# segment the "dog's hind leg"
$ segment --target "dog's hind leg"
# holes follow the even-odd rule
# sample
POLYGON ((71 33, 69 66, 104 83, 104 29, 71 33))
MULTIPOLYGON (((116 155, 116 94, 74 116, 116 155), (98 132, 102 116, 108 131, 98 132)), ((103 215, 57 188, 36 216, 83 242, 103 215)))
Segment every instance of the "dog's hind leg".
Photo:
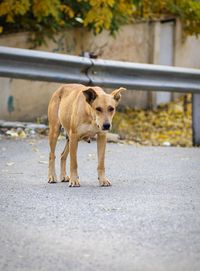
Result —
POLYGON ((66 174, 66 160, 69 153, 69 139, 67 138, 65 147, 62 153, 61 154, 61 161, 60 159, 61 165, 61 174, 60 176, 61 182, 69 182, 69 178, 66 174))
POLYGON ((49 143, 50 147, 49 160, 49 166, 48 181, 49 183, 53 183, 57 182, 57 179, 55 169, 55 158, 56 158, 55 154, 55 150, 57 141, 60 131, 60 125, 56 124, 58 125, 56 125, 52 127, 50 125, 49 136, 49 143))
POLYGON ((51 100, 49 104, 48 112, 49 126, 49 143, 50 147, 49 160, 49 165, 48 182, 51 183, 55 183, 57 180, 55 169, 55 158, 56 158, 55 154, 55 150, 58 137, 60 133, 60 129, 61 125, 58 117, 58 113, 60 101, 59 97, 57 93, 54 94, 56 95, 53 95, 51 100))
POLYGON ((78 140, 77 135, 71 132, 69 136, 69 143, 70 161, 70 174, 69 187, 76 187, 80 186, 80 182, 79 180, 77 168, 77 156, 78 140))

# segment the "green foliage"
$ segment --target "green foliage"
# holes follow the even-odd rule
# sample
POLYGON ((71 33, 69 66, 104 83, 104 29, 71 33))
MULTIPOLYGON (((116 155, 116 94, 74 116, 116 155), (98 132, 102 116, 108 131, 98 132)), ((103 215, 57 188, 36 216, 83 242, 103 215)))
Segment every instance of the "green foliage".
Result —
POLYGON ((31 38, 35 46, 40 45, 45 42, 45 37, 52 38, 59 31, 72 27, 85 27, 91 30, 96 34, 100 33, 104 29, 108 30, 112 34, 116 32, 122 24, 124 24, 134 20, 151 20, 163 18, 171 16, 175 17, 176 16, 182 20, 185 33, 198 35, 200 32, 200 2, 197 0, 2 0, 0 4, 0 33, 7 33, 23 31, 28 31, 32 33, 31 38))

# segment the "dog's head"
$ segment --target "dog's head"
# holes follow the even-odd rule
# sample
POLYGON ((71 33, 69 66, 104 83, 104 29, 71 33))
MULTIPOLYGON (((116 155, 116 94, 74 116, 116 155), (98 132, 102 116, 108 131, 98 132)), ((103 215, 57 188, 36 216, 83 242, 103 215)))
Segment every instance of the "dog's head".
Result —
POLYGON ((106 94, 106 93, 98 95, 94 88, 89 88, 83 91, 83 93, 86 98, 87 103, 90 105, 95 115, 95 118, 97 126, 103 131, 107 131, 111 129, 112 124, 112 120, 116 110, 116 106, 117 106, 121 98, 121 92, 125 90, 126 89, 121 87, 121 88, 115 90, 110 94, 106 94))

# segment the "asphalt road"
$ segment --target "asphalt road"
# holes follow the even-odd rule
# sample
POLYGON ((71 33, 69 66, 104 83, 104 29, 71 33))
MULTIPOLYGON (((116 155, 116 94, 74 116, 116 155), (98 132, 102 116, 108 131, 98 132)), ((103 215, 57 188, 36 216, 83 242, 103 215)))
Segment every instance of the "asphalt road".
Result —
MULTIPOLYGON (((82 186, 78 188, 69 188, 67 183, 47 184, 47 168, 48 146, 47 139, 10 140, 0 139, 0 271, 10 270, 29 271, 51 270, 76 271, 88 270, 151 271, 180 271, 200 271, 200 149, 194 148, 136 147, 128 145, 114 144, 107 144, 107 175, 112 182, 113 187, 99 187, 96 172, 96 143, 79 143, 79 174, 82 186)), ((58 145, 59 152, 63 148, 64 142, 60 141, 58 145)))

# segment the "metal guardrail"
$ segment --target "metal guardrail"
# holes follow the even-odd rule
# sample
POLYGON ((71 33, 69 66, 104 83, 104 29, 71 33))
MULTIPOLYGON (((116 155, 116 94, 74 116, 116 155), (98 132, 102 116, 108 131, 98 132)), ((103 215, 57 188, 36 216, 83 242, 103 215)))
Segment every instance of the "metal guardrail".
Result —
POLYGON ((200 70, 181 68, 171 67, 158 65, 142 64, 126 62, 106 60, 92 60, 93 66, 88 70, 88 74, 91 81, 94 84, 100 85, 108 87, 114 87, 123 86, 129 89, 146 90, 159 91, 184 92, 192 91, 194 93, 200 93, 200 70))
POLYGON ((87 58, 65 55, 32 50, 20 49, 16 48, 0 47, 0 76, 7 77, 26 79, 36 80, 40 81, 63 82, 74 82, 88 84, 89 80, 85 73, 91 65, 91 61, 87 58))
POLYGON ((106 60, 98 60, 82 57, 38 51, 5 47, 0 47, 0 76, 33 80, 65 83, 70 82, 82 83, 86 85, 97 85, 105 87, 117 87, 122 86, 131 89, 141 90, 164 91, 193 93, 193 130, 194 144, 200 144, 200 70, 156 65, 146 64, 140 64, 127 62, 106 60))
POLYGON ((107 87, 114 87, 123 86, 131 89, 160 91, 187 92, 189 90, 195 93, 200 93, 200 71, 196 69, 190 69, 164 66, 158 65, 142 64, 118 61, 104 60, 98 60, 82 57, 60 54, 31 50, 3 47, 0 46, 0 76, 28 79, 42 81, 50 81, 63 83, 70 82, 76 82, 91 85, 97 85, 107 87))

